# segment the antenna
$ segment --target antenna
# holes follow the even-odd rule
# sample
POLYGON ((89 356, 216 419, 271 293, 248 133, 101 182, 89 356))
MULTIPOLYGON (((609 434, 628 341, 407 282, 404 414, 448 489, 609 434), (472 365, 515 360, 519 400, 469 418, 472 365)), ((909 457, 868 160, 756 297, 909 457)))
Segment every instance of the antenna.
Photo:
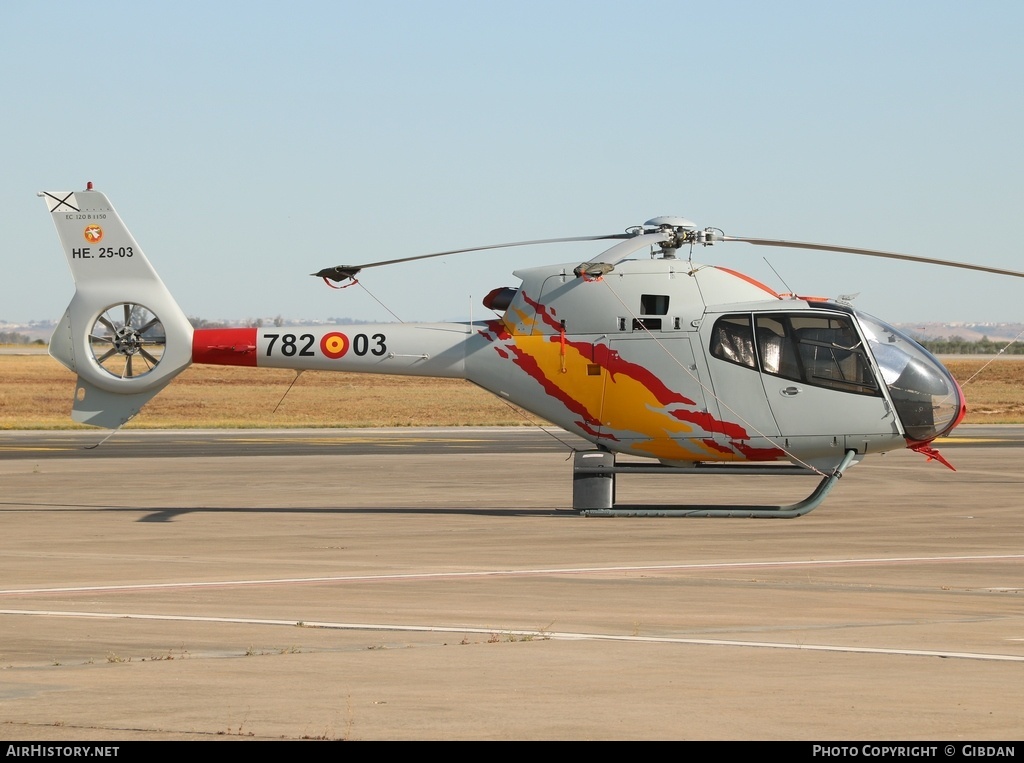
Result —
POLYGON ((796 294, 793 290, 785 280, 781 276, 768 260, 765 256, 763 259, 776 276, 783 284, 789 294, 796 294))

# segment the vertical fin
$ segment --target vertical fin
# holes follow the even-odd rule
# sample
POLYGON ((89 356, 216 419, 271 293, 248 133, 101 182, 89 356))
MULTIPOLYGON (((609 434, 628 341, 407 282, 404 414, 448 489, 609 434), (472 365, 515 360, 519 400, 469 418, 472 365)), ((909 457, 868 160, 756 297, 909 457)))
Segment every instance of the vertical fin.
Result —
POLYGON ((191 363, 192 326, 104 194, 90 189, 85 191, 40 192, 53 219, 76 286, 75 296, 50 339, 49 354, 78 375, 72 419, 90 425, 115 428, 132 418, 145 404, 191 363))

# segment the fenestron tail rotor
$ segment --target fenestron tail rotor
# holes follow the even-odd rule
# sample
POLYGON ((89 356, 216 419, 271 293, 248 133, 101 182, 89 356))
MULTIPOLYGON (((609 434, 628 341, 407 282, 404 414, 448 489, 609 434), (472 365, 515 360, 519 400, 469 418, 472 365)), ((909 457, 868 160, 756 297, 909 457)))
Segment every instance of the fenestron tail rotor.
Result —
POLYGON ((166 333, 159 317, 145 305, 126 302, 108 308, 98 316, 88 336, 89 346, 94 358, 101 368, 112 376, 121 379, 137 378, 153 371, 162 359, 166 344, 166 333))

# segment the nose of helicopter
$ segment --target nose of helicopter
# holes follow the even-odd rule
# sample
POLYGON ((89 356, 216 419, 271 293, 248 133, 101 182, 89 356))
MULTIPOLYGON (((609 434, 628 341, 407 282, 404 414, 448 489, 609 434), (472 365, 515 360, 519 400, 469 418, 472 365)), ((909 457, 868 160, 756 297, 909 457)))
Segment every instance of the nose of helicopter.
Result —
POLYGON ((914 448, 950 433, 962 420, 966 413, 966 404, 961 388, 945 368, 936 359, 930 364, 908 364, 907 368, 895 382, 888 385, 892 398, 904 427, 909 447, 914 448))
POLYGON ((967 410, 962 390, 947 369, 922 346, 895 328, 875 318, 861 313, 859 317, 870 347, 903 427, 909 448, 918 448, 950 432, 961 422, 967 410))

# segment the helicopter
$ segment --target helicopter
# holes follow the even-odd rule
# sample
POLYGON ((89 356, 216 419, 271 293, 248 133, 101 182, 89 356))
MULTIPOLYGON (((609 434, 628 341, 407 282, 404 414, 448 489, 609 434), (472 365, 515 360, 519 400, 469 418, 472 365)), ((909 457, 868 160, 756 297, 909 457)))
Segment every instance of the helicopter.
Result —
POLYGON ((818 507, 849 467, 872 454, 906 447, 953 468, 931 444, 961 423, 966 411, 965 395, 945 367, 911 337, 844 302, 779 293, 753 278, 722 266, 698 264, 679 252, 729 242, 830 251, 945 265, 1021 277, 1024 273, 875 250, 729 235, 679 217, 661 216, 614 234, 494 244, 363 264, 331 266, 310 275, 335 283, 351 282, 366 268, 474 251, 569 241, 615 242, 588 261, 516 270, 519 286, 496 288, 482 300, 494 319, 455 323, 393 323, 330 327, 193 328, 106 196, 88 184, 86 191, 41 192, 56 227, 76 285, 75 295, 49 341, 49 353, 77 376, 71 419, 116 431, 191 363, 367 373, 465 379, 594 445, 573 455, 573 509, 585 515, 794 518, 818 507), (813 475, 820 481, 808 497, 790 505, 739 505, 619 506, 615 499, 616 476, 623 473, 813 475))

